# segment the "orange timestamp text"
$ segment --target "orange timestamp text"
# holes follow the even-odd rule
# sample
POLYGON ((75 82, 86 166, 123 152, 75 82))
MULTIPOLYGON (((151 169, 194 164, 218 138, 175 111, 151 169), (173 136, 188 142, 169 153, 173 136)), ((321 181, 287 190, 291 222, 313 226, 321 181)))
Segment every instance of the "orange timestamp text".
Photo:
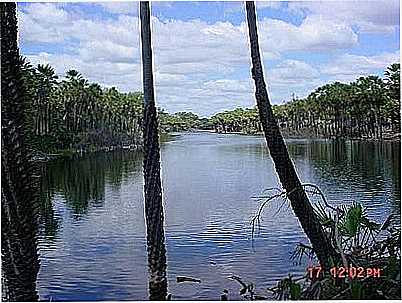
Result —
MULTIPOLYGON (((334 267, 330 268, 329 272, 332 277, 337 278, 342 278, 359 279, 369 277, 377 278, 381 277, 382 272, 382 268, 374 268, 356 267, 352 266, 348 267, 344 267, 334 267)), ((307 269, 308 274, 311 279, 320 277, 324 274, 321 266, 315 266, 309 267, 307 269)))

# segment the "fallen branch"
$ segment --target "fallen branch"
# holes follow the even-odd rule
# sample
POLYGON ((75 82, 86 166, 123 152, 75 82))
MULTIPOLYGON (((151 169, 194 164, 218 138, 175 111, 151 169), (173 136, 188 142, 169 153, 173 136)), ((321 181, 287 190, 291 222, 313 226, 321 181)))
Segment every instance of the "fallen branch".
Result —
POLYGON ((177 279, 177 283, 188 282, 202 283, 201 282, 201 280, 199 279, 194 278, 190 277, 181 276, 177 276, 176 281, 177 279))

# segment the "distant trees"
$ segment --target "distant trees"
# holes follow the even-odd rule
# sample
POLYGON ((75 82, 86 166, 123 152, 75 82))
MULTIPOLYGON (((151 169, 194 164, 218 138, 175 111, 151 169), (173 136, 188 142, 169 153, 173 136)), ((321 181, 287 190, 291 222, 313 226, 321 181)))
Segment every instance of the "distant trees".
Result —
MULTIPOLYGON (((37 150, 45 152, 51 152, 63 149, 95 150, 101 148, 127 145, 142 146, 143 102, 143 94, 139 92, 122 93, 115 88, 102 88, 98 83, 91 83, 84 78, 82 74, 75 70, 68 70, 64 77, 59 77, 51 66, 39 64, 35 68, 24 58, 22 66, 22 76, 27 92, 27 126, 32 134, 31 139, 32 146, 37 150)), ((159 126, 159 131, 164 133, 183 131, 202 128, 212 128, 213 126, 208 118, 201 118, 192 112, 178 112, 171 115, 162 109, 158 108, 159 126)))
POLYGON ((175 132, 201 128, 203 124, 198 115, 190 112, 178 112, 173 114, 169 114, 161 109, 159 115, 162 130, 165 132, 175 132))
POLYGON ((32 144, 38 150, 47 152, 56 150, 69 148, 84 149, 115 146, 120 145, 140 145, 142 135, 141 128, 142 120, 143 98, 142 93, 121 93, 115 87, 104 89, 98 84, 89 82, 76 70, 68 70, 64 79, 60 80, 51 66, 47 65, 39 65, 35 67, 25 61, 22 69, 24 82, 28 90, 29 100, 29 126, 32 131, 32 144))
MULTIPOLYGON (((39 65, 34 67, 24 59, 21 66, 23 82, 26 88, 27 104, 27 125, 31 134, 30 141, 33 147, 37 150, 48 152, 64 149, 89 150, 127 145, 142 146, 143 96, 141 92, 122 93, 115 88, 102 88, 98 83, 91 83, 75 70, 68 70, 64 77, 60 77, 50 65, 39 65)), ((305 98, 294 98, 289 102, 279 105, 273 105, 273 111, 285 136, 304 136, 330 138, 342 137, 353 138, 383 138, 400 132, 400 64, 395 62, 386 69, 384 79, 377 76, 362 77, 351 83, 336 82, 318 87, 305 98)), ((257 110, 257 108, 239 108, 218 113, 208 118, 202 118, 191 112, 179 112, 170 114, 162 109, 158 109, 160 132, 176 132, 197 129, 210 129, 220 133, 235 132, 253 134, 262 132, 257 110)))
MULTIPOLYGON (((361 77, 355 81, 348 84, 336 82, 318 87, 305 98, 296 98, 284 104, 272 106, 274 112, 284 135, 299 135, 329 138, 343 137, 354 138, 376 138, 380 139, 384 137, 384 133, 393 134, 400 132, 400 66, 398 62, 386 68, 384 80, 377 76, 361 77)), ((208 120, 217 132, 233 132, 252 133, 261 132, 261 127, 259 122, 256 108, 248 109, 237 109, 216 114, 208 120)))
POLYGON ((250 134, 262 131, 257 110, 256 108, 250 109, 236 108, 235 110, 222 112, 214 115, 209 119, 215 130, 215 131, 224 133, 229 132, 241 132, 245 133, 250 134))
POLYGON ((400 63, 395 63, 389 66, 385 72, 385 77, 386 101, 384 105, 385 121, 390 124, 392 131, 400 132, 400 86, 400 63))
MULTIPOLYGON (((63 149, 88 150, 128 145, 133 146, 142 146, 143 94, 139 92, 122 93, 115 88, 102 88, 98 83, 91 83, 75 70, 68 70, 64 77, 58 76, 52 66, 40 64, 35 67, 24 59, 21 65, 22 79, 26 88, 27 121, 26 125, 29 129, 31 145, 38 151, 51 152, 63 149)), ((305 98, 294 98, 290 101, 280 105, 273 105, 273 111, 285 136, 303 136, 333 138, 341 137, 354 138, 383 138, 400 132, 400 63, 395 63, 386 68, 384 80, 377 76, 362 77, 351 83, 334 82, 317 88, 305 98)), ((223 133, 234 132, 250 134, 261 133, 262 129, 256 108, 238 108, 214 114, 211 118, 201 118, 192 112, 178 112, 171 115, 162 109, 158 109, 160 132, 173 132, 197 129, 208 129, 223 133)))

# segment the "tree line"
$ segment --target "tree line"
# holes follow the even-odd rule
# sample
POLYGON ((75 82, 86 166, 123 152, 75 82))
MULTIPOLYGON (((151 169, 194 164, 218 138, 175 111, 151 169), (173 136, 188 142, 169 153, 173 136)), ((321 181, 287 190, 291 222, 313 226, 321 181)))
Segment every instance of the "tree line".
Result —
MULTIPOLYGON (((121 93, 115 87, 103 88, 98 83, 91 83, 75 70, 68 70, 64 77, 60 78, 51 66, 39 64, 35 68, 26 59, 22 59, 22 75, 27 97, 27 118, 31 144, 36 151, 51 152, 67 149, 84 150, 93 150, 114 147, 142 147, 143 97, 142 92, 121 93)), ((318 87, 305 98, 294 98, 290 101, 280 105, 274 105, 273 110, 284 136, 299 136, 332 138, 336 137, 359 138, 380 138, 392 136, 400 132, 400 63, 395 63, 386 68, 384 80, 377 76, 362 77, 348 84, 337 82, 318 87)), ((171 114, 158 107, 159 131, 163 133, 200 129, 212 130, 222 133, 234 133, 256 134, 262 132, 258 111, 254 108, 239 108, 218 113, 208 118, 202 118, 192 112, 179 112, 171 114)))
POLYGON ((98 83, 91 83, 87 80, 76 70, 68 70, 64 79, 60 79, 50 65, 40 65, 33 67, 28 61, 23 60, 22 70, 28 105, 27 117, 32 145, 36 150, 48 152, 63 149, 82 149, 141 144, 141 130, 143 102, 142 93, 137 92, 129 93, 121 93, 115 88, 102 88, 98 83))
MULTIPOLYGON (((273 110, 283 134, 289 136, 302 136, 332 138, 336 137, 359 138, 381 138, 400 132, 400 64, 396 63, 389 66, 385 71, 385 79, 375 76, 361 77, 349 84, 336 82, 318 87, 305 98, 294 98, 290 101, 280 105, 273 105, 273 110)), ((249 134, 258 133, 262 131, 256 106, 252 108, 237 108, 233 110, 218 113, 209 118, 207 123, 201 123, 202 128, 213 129, 217 132, 236 132, 249 134)))
MULTIPOLYGON (((22 57, 21 71, 25 90, 27 110, 26 115, 27 122, 26 127, 29 134, 31 146, 38 151, 51 152, 69 149, 76 150, 95 150, 105 148, 128 146, 127 147, 142 147, 143 101, 143 92, 133 92, 123 93, 114 87, 104 88, 97 83, 91 83, 77 70, 68 70, 64 77, 59 77, 52 66, 40 64, 35 66, 22 57)), ((196 126, 189 122, 195 114, 187 113, 170 114, 159 108, 158 113, 160 121, 159 131, 163 133, 174 131, 186 130, 196 126), (191 118, 186 118, 189 114, 191 118)))

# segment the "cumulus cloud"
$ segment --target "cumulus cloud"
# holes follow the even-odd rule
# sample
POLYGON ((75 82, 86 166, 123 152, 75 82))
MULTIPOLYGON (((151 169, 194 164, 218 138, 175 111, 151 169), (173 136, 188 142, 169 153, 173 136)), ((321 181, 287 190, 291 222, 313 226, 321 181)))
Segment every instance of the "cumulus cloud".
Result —
POLYGON ((285 60, 280 63, 269 71, 267 76, 271 83, 276 86, 299 85, 304 86, 305 82, 311 82, 311 80, 318 79, 320 75, 319 71, 308 64, 302 61, 296 60, 285 60))
POLYGON ((64 29, 69 26, 71 26, 71 23, 68 14, 63 10, 56 7, 56 5, 48 3, 33 3, 27 7, 25 11, 19 11, 19 16, 20 38, 24 41, 51 43, 63 42, 65 40, 64 29))
POLYGON ((141 68, 139 63, 134 63, 112 62, 105 60, 98 60, 96 64, 90 61, 86 61, 76 55, 66 54, 54 54, 43 52, 27 56, 31 63, 35 65, 40 64, 49 64, 55 68, 57 74, 62 77, 64 76, 66 71, 73 69, 77 70, 85 77, 91 81, 96 82, 106 87, 117 87, 123 91, 140 90, 141 86, 141 68))
POLYGON ((104 10, 110 13, 117 14, 138 14, 138 2, 120 2, 114 1, 112 2, 108 2, 98 3, 104 10))
POLYGON ((375 70, 383 70, 389 65, 396 62, 399 62, 400 60, 399 52, 390 52, 386 53, 382 53, 378 55, 371 56, 367 56, 348 54, 344 54, 337 57, 329 63, 321 67, 321 72, 329 76, 334 80, 347 82, 352 81, 361 76, 364 76, 371 73, 375 70))
MULTIPOLYGON (((276 10, 281 8, 283 7, 285 2, 280 0, 257 0, 256 3, 256 7, 257 11, 259 10, 268 9, 272 9, 276 10)), ((240 11, 244 11, 245 7, 244 2, 240 1, 234 1, 232 2, 227 2, 226 5, 225 9, 225 13, 237 13, 240 11)))
POLYGON ((399 14, 399 0, 375 0, 377 1, 348 0, 340 1, 331 1, 289 2, 289 8, 294 11, 300 13, 308 12, 331 19, 344 22, 351 25, 356 25, 359 29, 360 32, 392 32, 400 25, 399 14))
POLYGON ((259 22, 262 49, 269 48, 279 52, 290 51, 308 51, 312 52, 317 51, 331 51, 353 47, 358 44, 358 38, 351 28, 345 24, 324 19, 317 16, 307 16, 299 27, 281 20, 271 19, 265 19, 259 22))

